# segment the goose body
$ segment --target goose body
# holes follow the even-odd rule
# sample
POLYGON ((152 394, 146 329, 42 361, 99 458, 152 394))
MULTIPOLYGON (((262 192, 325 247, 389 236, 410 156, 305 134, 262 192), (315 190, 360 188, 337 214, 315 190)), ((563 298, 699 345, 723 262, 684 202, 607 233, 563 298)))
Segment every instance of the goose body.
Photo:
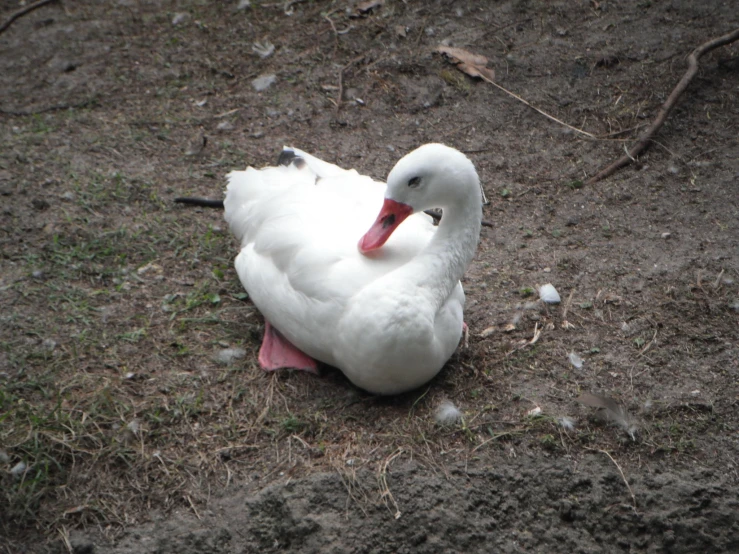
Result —
POLYGON ((241 246, 235 262, 236 271, 253 302, 279 335, 308 357, 339 368, 356 386, 378 394, 397 394, 420 386, 435 376, 457 348, 463 329, 464 292, 459 281, 474 255, 478 241, 481 216, 480 184, 473 165, 462 153, 442 145, 432 144, 421 147, 401 159, 389 175, 387 185, 351 170, 345 170, 296 149, 286 148, 281 159, 292 159, 287 165, 231 172, 224 202, 226 220, 241 246), (444 216, 438 228, 422 210, 442 207, 444 216))

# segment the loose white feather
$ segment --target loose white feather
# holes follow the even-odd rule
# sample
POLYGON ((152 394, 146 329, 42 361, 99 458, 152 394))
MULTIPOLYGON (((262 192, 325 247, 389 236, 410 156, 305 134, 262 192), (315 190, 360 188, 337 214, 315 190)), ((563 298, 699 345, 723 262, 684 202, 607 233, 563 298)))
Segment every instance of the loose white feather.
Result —
POLYGON ((552 304, 556 304, 561 302, 560 295, 552 284, 545 284, 539 288, 539 295, 541 300, 546 303, 552 304))
POLYGON ((575 427, 575 420, 568 416, 561 416, 557 418, 557 422, 561 427, 567 431, 574 431, 575 427))
POLYGON ((451 401, 445 400, 437 407, 434 417, 438 425, 452 425, 457 423, 462 420, 463 414, 451 401))

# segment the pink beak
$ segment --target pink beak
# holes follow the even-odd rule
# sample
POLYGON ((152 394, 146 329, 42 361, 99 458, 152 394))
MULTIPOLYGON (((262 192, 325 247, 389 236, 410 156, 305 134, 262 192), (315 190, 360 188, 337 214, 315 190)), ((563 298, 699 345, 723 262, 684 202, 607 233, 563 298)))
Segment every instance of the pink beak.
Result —
POLYGON ((407 217, 413 213, 413 208, 409 205, 386 198, 382 208, 376 220, 372 226, 360 240, 358 246, 360 251, 364 254, 377 249, 384 245, 394 231, 407 217))

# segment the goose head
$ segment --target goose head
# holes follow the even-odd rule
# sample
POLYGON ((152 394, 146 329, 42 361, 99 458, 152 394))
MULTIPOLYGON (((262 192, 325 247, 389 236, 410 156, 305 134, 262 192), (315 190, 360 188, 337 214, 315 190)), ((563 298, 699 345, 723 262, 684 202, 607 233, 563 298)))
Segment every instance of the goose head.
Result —
POLYGON ((480 203, 479 179, 472 163, 466 156, 457 150, 440 144, 427 144, 416 149, 399 160, 388 176, 384 204, 374 224, 360 240, 358 246, 361 253, 365 254, 382 247, 398 226, 411 214, 434 208, 439 208, 451 212, 474 197, 480 203))

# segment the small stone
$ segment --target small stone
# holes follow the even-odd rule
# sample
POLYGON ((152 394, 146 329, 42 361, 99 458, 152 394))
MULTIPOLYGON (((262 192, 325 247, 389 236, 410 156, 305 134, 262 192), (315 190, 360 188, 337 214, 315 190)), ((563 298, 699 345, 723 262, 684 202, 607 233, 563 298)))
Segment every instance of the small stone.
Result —
POLYGON ((32 275, 33 278, 39 280, 43 279, 45 276, 44 272, 40 270, 36 269, 37 270, 33 270, 32 275))
POLYGON ((43 340, 41 345, 43 349, 49 351, 53 351, 55 348, 57 344, 53 339, 48 338, 43 340))
POLYGON ((216 359, 218 362, 227 365, 231 363, 235 360, 244 358, 246 354, 246 350, 239 348, 227 348, 218 352, 216 359))
POLYGON ((172 25, 176 26, 187 21, 190 17, 189 13, 181 12, 175 14, 172 20, 172 25))
POLYGON ((665 239, 669 239, 671 237, 671 233, 669 232, 664 232, 661 234, 661 238, 667 240, 665 239))
POLYGON ((217 130, 222 131, 229 131, 234 129, 234 124, 229 121, 221 121, 217 126, 217 130))
POLYGON ((23 461, 19 462, 10 470, 10 474, 17 479, 21 478, 27 469, 27 466, 23 461))
POLYGON ((242 11, 252 6, 250 0, 240 0, 236 8, 237 11, 242 11))
POLYGON ((253 88, 258 92, 264 91, 276 82, 276 74, 266 74, 268 75, 263 75, 253 80, 252 83, 253 88))

